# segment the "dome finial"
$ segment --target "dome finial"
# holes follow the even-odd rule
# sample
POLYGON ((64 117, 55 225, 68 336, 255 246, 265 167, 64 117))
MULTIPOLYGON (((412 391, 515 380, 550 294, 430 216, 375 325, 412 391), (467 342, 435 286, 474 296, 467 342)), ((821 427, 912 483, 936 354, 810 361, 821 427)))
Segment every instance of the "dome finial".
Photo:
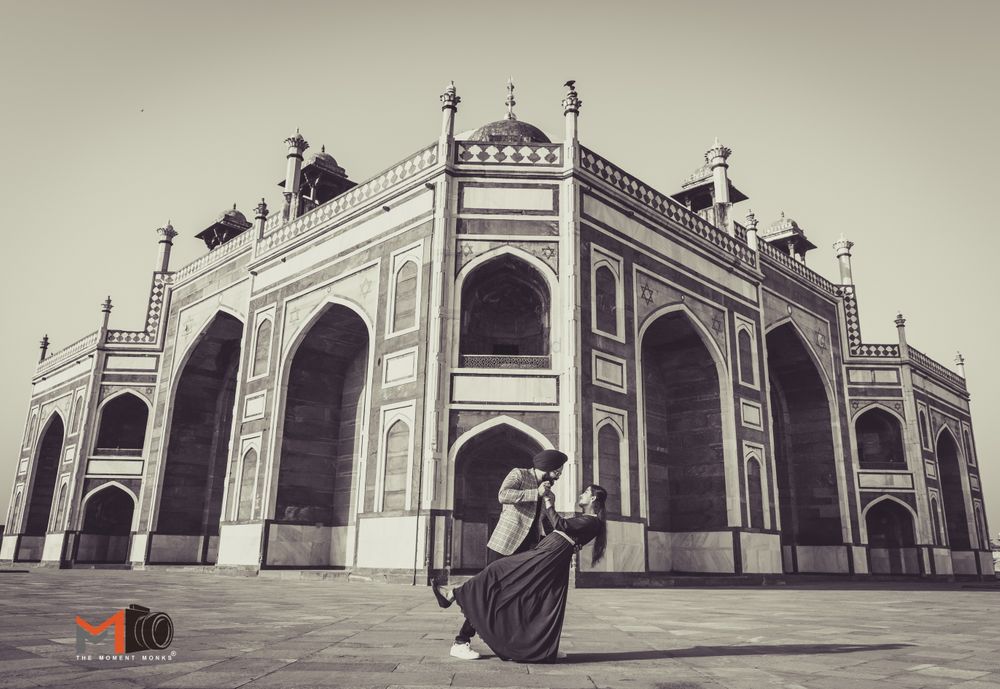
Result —
POLYGON ((513 120, 517 119, 513 111, 513 109, 516 104, 514 97, 514 90, 515 88, 512 76, 507 79, 507 92, 508 94, 505 103, 507 110, 506 118, 513 120))

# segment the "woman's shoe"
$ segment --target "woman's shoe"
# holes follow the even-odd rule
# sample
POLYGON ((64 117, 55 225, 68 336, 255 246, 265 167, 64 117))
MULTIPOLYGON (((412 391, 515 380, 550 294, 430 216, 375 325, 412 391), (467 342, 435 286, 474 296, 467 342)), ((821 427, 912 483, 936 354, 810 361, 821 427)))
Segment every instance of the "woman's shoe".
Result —
POLYGON ((449 594, 452 592, 445 587, 437 585, 436 584, 432 586, 432 590, 438 603, 441 608, 449 608, 455 600, 449 595, 445 595, 445 591, 449 594))

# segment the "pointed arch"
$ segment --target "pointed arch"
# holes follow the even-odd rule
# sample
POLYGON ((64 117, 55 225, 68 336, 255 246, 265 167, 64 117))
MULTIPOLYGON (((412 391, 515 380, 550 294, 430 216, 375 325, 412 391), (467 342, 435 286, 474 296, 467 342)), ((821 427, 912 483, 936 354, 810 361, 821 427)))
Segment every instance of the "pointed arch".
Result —
POLYGON ((22 533, 27 536, 44 536, 49 526, 58 479, 58 475, 67 433, 66 420, 64 414, 58 410, 52 410, 40 427, 39 439, 36 443, 27 486, 26 498, 24 502, 25 521, 22 533))
POLYGON ((935 455, 937 460, 942 503, 949 546, 954 550, 968 550, 972 548, 975 534, 973 509, 967 483, 966 466, 962 458, 960 441, 947 424, 942 424, 935 437, 935 455))
POLYGON ((905 422, 902 416, 884 404, 876 403, 859 410, 852 418, 852 423, 858 455, 859 466, 866 468, 899 469, 907 468, 906 450, 903 438, 904 434, 905 422))
MULTIPOLYGON (((455 287, 451 295, 453 312, 460 316, 452 321, 452 339, 458 346, 452 348, 452 366, 457 367, 465 366, 476 367, 482 365, 495 366, 496 357, 519 357, 514 360, 519 368, 551 368, 553 364, 552 336, 560 324, 552 321, 552 314, 559 313, 559 290, 558 279, 552 268, 539 258, 515 246, 503 245, 489 250, 472 259, 460 269, 455 279, 455 287), (481 271, 490 269, 492 263, 496 269, 502 269, 505 259, 521 272, 510 277, 511 290, 516 287, 522 290, 525 299, 536 301, 533 309, 523 311, 525 321, 521 326, 538 330, 531 339, 522 338, 520 342, 498 341, 504 339, 480 333, 471 321, 480 310, 473 301, 474 295, 469 292, 478 289, 476 278, 481 271), (486 348, 491 351, 477 351, 486 348)), ((488 322, 492 323, 497 319, 491 318, 488 322)))
POLYGON ((460 435, 449 449, 448 458, 449 467, 447 473, 448 482, 446 494, 447 498, 446 509, 454 509, 455 473, 457 459, 459 452, 468 442, 489 430, 501 426, 507 426, 526 435, 533 440, 543 449, 554 449, 553 443, 541 432, 527 424, 515 418, 503 414, 478 424, 460 435))
POLYGON ((152 408, 150 401, 135 389, 127 388, 115 392, 100 402, 95 416, 97 430, 94 441, 94 453, 102 455, 141 456, 144 451, 152 408), (106 418, 105 414, 109 406, 115 413, 106 418), (130 409, 127 404, 133 401, 130 409))
POLYGON ((184 348, 179 357, 175 354, 169 387, 172 392, 171 397, 171 404, 173 395, 176 390, 178 380, 191 357, 215 320, 222 315, 232 316, 240 323, 242 328, 246 328, 246 321, 245 317, 226 305, 219 304, 213 312, 202 320, 196 330, 197 334, 188 342, 184 344, 184 348))
POLYGON ((786 316, 765 328, 767 379, 774 444, 774 465, 782 538, 784 545, 817 546, 839 545, 851 540, 853 531, 846 485, 840 416, 836 394, 829 375, 813 345, 793 319, 786 316), (836 504, 836 514, 829 508, 836 504))
POLYGON ((638 325, 636 337, 636 379, 643 387, 643 393, 637 396, 637 410, 638 438, 647 440, 638 442, 639 467, 640 515, 650 519, 650 485, 647 422, 647 403, 645 399, 645 376, 642 352, 648 330, 663 317, 678 313, 683 314, 711 358, 717 376, 720 405, 726 512, 726 522, 729 527, 742 524, 742 510, 739 492, 739 463, 736 442, 736 422, 730 362, 706 326, 692 309, 682 302, 661 307, 651 313, 638 325))
POLYGON ((915 527, 918 520, 918 516, 914 508, 910 505, 896 496, 886 494, 878 497, 873 500, 865 506, 862 512, 862 519, 864 519, 872 508, 880 503, 888 501, 899 505, 906 509, 909 513, 915 527))
POLYGON ((370 404, 375 355, 374 327, 365 310, 353 300, 328 294, 309 314, 285 342, 280 353, 274 439, 263 485, 267 493, 262 515, 280 521, 321 523, 330 526, 343 526, 353 521, 357 502, 353 497, 363 486, 370 414, 370 404), (308 414, 319 414, 331 421, 322 429, 310 428, 308 414), (332 457, 333 461, 321 462, 318 457, 332 457), (334 337, 347 338, 337 344, 334 337))
POLYGON ((136 494, 126 486, 116 481, 111 481, 92 489, 83 498, 79 512, 79 537, 75 558, 75 562, 108 563, 123 563, 128 560, 131 535, 135 529, 138 517, 138 502, 136 494))

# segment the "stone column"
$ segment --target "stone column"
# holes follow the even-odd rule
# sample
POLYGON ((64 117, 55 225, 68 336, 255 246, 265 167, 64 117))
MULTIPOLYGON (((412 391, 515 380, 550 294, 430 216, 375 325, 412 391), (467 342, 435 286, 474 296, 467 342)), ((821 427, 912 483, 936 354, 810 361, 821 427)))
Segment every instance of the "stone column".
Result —
POLYGON ((568 91, 562 102, 565 122, 564 151, 567 167, 572 169, 578 157, 578 116, 582 103, 575 88, 575 80, 569 80, 565 84, 568 91))
POLYGON ((40 348, 40 353, 39 362, 44 361, 49 347, 49 339, 46 333, 41 340, 39 344, 40 348))
POLYGON ((732 150, 720 144, 717 137, 713 146, 706 152, 705 159, 712 172, 713 180, 713 193, 716 218, 716 224, 727 230, 731 235, 735 232, 729 217, 729 211, 731 204, 729 192, 728 169, 727 159, 732 154, 732 150))
POLYGON ((754 252, 758 252, 758 235, 757 231, 758 225, 758 221, 751 209, 749 210, 746 217, 747 237, 747 243, 754 252))

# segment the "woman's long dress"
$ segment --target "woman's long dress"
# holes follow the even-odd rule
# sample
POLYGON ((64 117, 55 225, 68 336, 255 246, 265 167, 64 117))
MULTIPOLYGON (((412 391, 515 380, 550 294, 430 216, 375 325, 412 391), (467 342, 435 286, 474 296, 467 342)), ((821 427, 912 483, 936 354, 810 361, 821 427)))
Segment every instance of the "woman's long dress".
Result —
MULTIPOLYGON (((466 617, 485 642, 499 657, 523 662, 550 662, 555 659, 561 636, 565 611, 570 565, 575 546, 562 535, 553 531, 532 550, 504 558, 489 565, 478 574, 454 590, 455 598, 466 617)), ((601 528, 601 520, 589 515, 578 515, 565 520, 550 508, 544 512, 550 522, 579 546, 585 545, 596 537, 601 528)))

